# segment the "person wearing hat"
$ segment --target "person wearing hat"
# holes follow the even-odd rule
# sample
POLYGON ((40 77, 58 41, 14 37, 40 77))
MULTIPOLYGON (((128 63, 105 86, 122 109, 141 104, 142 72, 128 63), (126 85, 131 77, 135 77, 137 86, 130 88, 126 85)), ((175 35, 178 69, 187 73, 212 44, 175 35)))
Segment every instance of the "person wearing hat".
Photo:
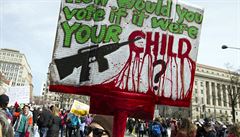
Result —
POLYGON ((87 134, 86 132, 87 137, 112 137, 113 123, 113 116, 99 115, 95 115, 93 118, 92 122, 91 123, 87 128, 87 134))
POLYGON ((211 123, 211 122, 207 117, 205 120, 204 118, 204 123, 203 127, 205 132, 204 133, 204 137, 216 137, 216 132, 214 128, 211 123))
POLYGON ((0 133, 0 137, 12 137, 14 136, 13 131, 13 129, 9 121, 8 120, 7 114, 6 112, 7 106, 9 102, 9 98, 6 94, 2 94, 1 96, 0 94, 0 131, 1 129, 0 133))

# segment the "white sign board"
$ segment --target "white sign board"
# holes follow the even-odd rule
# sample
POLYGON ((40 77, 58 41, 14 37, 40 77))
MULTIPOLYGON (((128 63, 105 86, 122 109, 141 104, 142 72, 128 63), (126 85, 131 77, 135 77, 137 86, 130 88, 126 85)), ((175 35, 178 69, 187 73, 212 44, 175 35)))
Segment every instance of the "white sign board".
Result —
POLYGON ((182 105, 190 104, 195 72, 200 35, 203 18, 203 9, 190 5, 179 0, 88 0, 84 1, 78 0, 62 0, 55 44, 53 55, 53 60, 50 69, 51 85, 69 85, 81 87, 94 86, 111 89, 112 90, 143 93, 153 93, 160 98, 162 104, 175 105, 182 105), (182 104, 177 101, 184 101, 182 104))
POLYGON ((14 105, 16 101, 17 102, 19 103, 17 104, 26 103, 30 103, 30 87, 28 86, 16 86, 14 87, 9 87, 9 89, 6 93, 9 97, 10 101, 9 99, 9 105, 14 105))

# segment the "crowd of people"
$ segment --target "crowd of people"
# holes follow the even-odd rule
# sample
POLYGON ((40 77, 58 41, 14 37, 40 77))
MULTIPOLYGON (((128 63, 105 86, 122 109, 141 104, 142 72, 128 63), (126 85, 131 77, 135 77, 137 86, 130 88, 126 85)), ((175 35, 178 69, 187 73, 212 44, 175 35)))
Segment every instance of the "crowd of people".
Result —
POLYGON ((0 97, 0 137, 60 137, 58 136, 65 137, 86 137, 84 136, 93 137, 99 137, 103 135, 107 137, 112 137, 111 121, 112 117, 108 116, 96 115, 92 115, 88 114, 84 116, 78 116, 71 112, 63 109, 61 110, 57 107, 53 105, 49 107, 37 108, 32 109, 32 107, 26 104, 22 107, 15 103, 14 107, 9 108, 7 107, 9 100, 8 96, 3 93, 0 97))
POLYGON ((187 118, 175 119, 176 118, 167 119, 160 117, 156 117, 153 122, 152 120, 147 122, 145 121, 132 118, 129 118, 127 122, 127 130, 128 134, 133 134, 133 131, 139 137, 147 136, 152 137, 240 137, 240 125, 238 124, 231 124, 226 126, 221 122, 217 121, 213 122, 211 119, 207 118, 203 119, 205 120, 193 121, 187 118))
MULTIPOLYGON (((0 137, 68 137, 112 137, 113 116, 93 115, 88 114, 84 116, 78 116, 68 110, 60 109, 54 105, 49 107, 38 108, 34 108, 26 104, 21 107, 16 103, 15 103, 14 107, 8 108, 9 97, 3 93, 0 97, 0 137)), ((214 122, 207 118, 201 121, 197 121, 193 122, 189 119, 183 118, 176 120, 175 118, 167 119, 161 117, 157 117, 152 121, 146 121, 132 118, 128 118, 126 127, 128 134, 136 133, 138 137, 148 136, 151 137, 240 137, 240 125, 238 124, 225 125, 221 122, 218 121, 214 122)))

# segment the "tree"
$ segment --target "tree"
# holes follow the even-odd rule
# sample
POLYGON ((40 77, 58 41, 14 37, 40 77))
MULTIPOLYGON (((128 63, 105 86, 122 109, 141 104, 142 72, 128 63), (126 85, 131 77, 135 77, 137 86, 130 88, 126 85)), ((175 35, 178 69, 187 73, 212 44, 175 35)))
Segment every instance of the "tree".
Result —
POLYGON ((237 71, 228 71, 230 79, 230 85, 227 86, 227 92, 229 100, 227 103, 228 103, 232 110, 232 115, 233 121, 231 122, 235 123, 236 119, 236 108, 238 103, 239 105, 240 101, 240 72, 239 70, 237 71))

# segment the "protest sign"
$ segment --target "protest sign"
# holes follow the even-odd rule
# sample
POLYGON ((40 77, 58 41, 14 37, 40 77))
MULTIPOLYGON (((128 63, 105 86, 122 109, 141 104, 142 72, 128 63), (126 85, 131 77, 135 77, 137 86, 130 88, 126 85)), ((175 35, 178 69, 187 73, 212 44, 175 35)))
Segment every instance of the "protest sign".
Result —
POLYGON ((9 87, 9 88, 6 93, 9 97, 9 105, 14 105, 16 101, 17 103, 18 101, 18 104, 26 103, 30 103, 30 87, 28 86, 16 86, 14 87, 9 87))
POLYGON ((91 97, 90 106, 90 112, 103 114, 114 115, 114 125, 113 134, 119 136, 123 136, 125 129, 124 122, 127 116, 131 116, 144 119, 151 119, 154 113, 154 105, 157 104, 189 107, 190 103, 194 79, 200 35, 203 18, 203 9, 188 4, 181 1, 163 0, 62 0, 61 8, 52 60, 50 67, 50 91, 87 95, 91 97))
POLYGON ((158 96, 161 104, 180 106, 188 106, 190 102, 194 79, 201 26, 203 18, 203 10, 184 3, 180 1, 162 0, 155 1, 133 0, 90 0, 86 1, 72 0, 63 0, 62 2, 53 57, 53 61, 51 67, 51 80, 52 84, 70 85, 82 87, 89 86, 96 86, 109 89, 137 93, 146 93, 151 92, 158 96))
POLYGON ((83 116, 89 113, 89 105, 83 103, 76 100, 75 99, 71 108, 70 112, 78 116, 83 116))

